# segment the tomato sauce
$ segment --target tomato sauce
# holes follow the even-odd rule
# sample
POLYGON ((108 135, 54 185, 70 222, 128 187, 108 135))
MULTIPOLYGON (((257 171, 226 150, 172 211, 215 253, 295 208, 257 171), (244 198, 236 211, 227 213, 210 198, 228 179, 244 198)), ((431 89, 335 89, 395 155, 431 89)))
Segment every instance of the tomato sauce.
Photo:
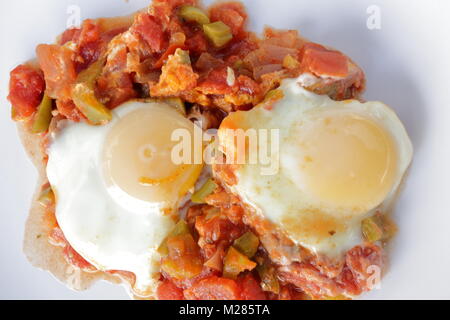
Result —
MULTIPOLYGON (((263 100, 267 92, 277 87, 283 78, 296 77, 305 71, 328 80, 317 85, 311 91, 327 94, 333 99, 356 98, 364 88, 364 73, 355 65, 356 72, 350 73, 349 66, 353 63, 341 53, 307 41, 299 36, 297 31, 280 31, 268 28, 261 39, 246 29, 247 14, 242 4, 234 2, 218 3, 208 10, 210 21, 221 21, 231 30, 232 40, 222 47, 216 49, 198 24, 184 21, 178 14, 179 7, 184 4, 197 5, 197 0, 154 0, 149 11, 136 14, 133 21, 116 23, 111 19, 85 20, 80 27, 64 31, 56 44, 40 44, 36 50, 39 66, 20 65, 10 72, 9 99, 14 107, 15 120, 28 119, 35 113, 45 91, 54 100, 59 117, 78 122, 87 120, 72 100, 72 89, 80 73, 102 57, 106 61, 94 82, 96 98, 111 110, 129 99, 155 97, 179 97, 187 102, 188 112, 211 118, 210 127, 217 128, 223 116, 232 111, 249 109, 263 100), (177 49, 189 50, 188 59, 173 59, 177 49), (295 62, 293 68, 283 67, 283 60, 288 54, 295 62)), ((189 209, 186 219, 193 234, 168 239, 168 254, 162 260, 161 282, 156 293, 160 299, 293 299, 324 298, 344 294, 357 294, 368 289, 366 266, 372 265, 381 266, 381 249, 374 245, 362 245, 349 251, 344 261, 331 277, 312 257, 304 262, 276 268, 271 266, 271 274, 263 274, 260 262, 283 253, 279 250, 276 236, 267 236, 252 259, 258 260, 258 267, 241 273, 233 279, 223 276, 223 264, 228 251, 235 241, 247 232, 255 232, 263 242, 261 229, 269 235, 272 225, 265 223, 249 222, 248 211, 237 198, 220 187, 207 200, 207 204, 194 206, 189 209), (268 276, 278 284, 270 290, 264 290, 262 276, 268 276)), ((60 229, 55 225, 50 236, 54 244, 63 246, 65 259, 75 267, 88 272, 95 271, 95 267, 78 254, 66 241, 60 229)), ((215 168, 222 180, 231 185, 237 180, 228 166, 215 168)), ((119 275, 134 284, 134 275, 121 270, 111 270, 107 273, 119 275)), ((294 244, 285 240, 283 247, 288 248, 294 244)))

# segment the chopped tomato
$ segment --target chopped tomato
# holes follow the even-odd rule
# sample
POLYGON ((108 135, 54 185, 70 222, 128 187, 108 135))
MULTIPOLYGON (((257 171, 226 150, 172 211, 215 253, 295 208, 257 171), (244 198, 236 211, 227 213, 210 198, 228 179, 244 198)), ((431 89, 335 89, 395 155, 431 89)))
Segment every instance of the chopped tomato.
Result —
POLYGON ((301 65, 303 69, 309 71, 318 76, 340 77, 344 77, 348 75, 348 58, 341 53, 337 51, 327 49, 320 45, 313 43, 306 43, 302 48, 300 53, 301 65))
POLYGON ((83 22, 79 35, 76 40, 78 46, 77 51, 76 65, 76 69, 78 73, 83 70, 87 68, 91 63, 97 60, 101 53, 102 45, 101 35, 100 28, 93 20, 88 19, 83 22))
POLYGON ((253 51, 258 49, 258 45, 256 41, 254 39, 250 38, 245 38, 241 39, 235 39, 227 46, 223 49, 220 50, 221 55, 225 57, 231 57, 236 56, 242 59, 246 57, 247 55, 253 51))
POLYGON ((174 54, 176 50, 177 49, 179 48, 184 49, 184 45, 180 44, 173 44, 168 47, 168 48, 164 53, 153 66, 153 68, 158 69, 160 69, 165 63, 170 55, 174 54))
POLYGON ((174 283, 169 280, 166 279, 158 286, 157 291, 157 296, 159 300, 184 300, 183 290, 177 287, 174 283))
POLYGON ((161 21, 164 25, 167 24, 169 19, 173 16, 176 9, 182 5, 196 5, 198 0, 154 0, 152 3, 152 13, 154 17, 161 21))
POLYGON ((101 34, 100 28, 96 22, 90 19, 87 19, 83 21, 81 28, 80 33, 77 40, 77 43, 81 46, 86 45, 84 44, 88 43, 100 40, 100 32, 101 34))
POLYGON ((200 82, 198 86, 198 90, 205 94, 227 94, 232 93, 233 90, 231 86, 228 85, 227 80, 227 68, 221 68, 212 70, 204 80, 200 82))
POLYGON ((101 34, 101 39, 104 43, 108 43, 116 36, 127 31, 130 28, 128 27, 116 27, 118 28, 111 29, 106 31, 101 34))
POLYGON ((211 21, 221 21, 229 26, 234 36, 242 35, 244 28, 245 23, 247 16, 244 7, 241 3, 235 2, 227 2, 225 3, 220 3, 212 7, 210 11, 210 15, 211 21))
POLYGON ((206 51, 208 47, 208 42, 205 37, 203 31, 199 31, 190 37, 188 37, 185 44, 190 52, 194 52, 198 54, 199 54, 206 51))
POLYGON ((134 89, 131 75, 126 71, 127 55, 127 50, 125 47, 116 51, 108 56, 108 60, 103 70, 102 74, 97 81, 97 90, 96 92, 106 106, 111 109, 119 105, 124 102, 137 96, 136 92, 134 89))
POLYGON ((133 32, 134 32, 142 37, 142 39, 146 41, 154 52, 158 52, 162 51, 167 42, 167 40, 162 27, 158 20, 153 16, 146 13, 142 13, 137 16, 135 21, 132 27, 133 32))
POLYGON ((207 74, 212 70, 218 68, 222 68, 224 65, 224 61, 215 57, 209 53, 205 52, 200 55, 195 64, 195 66, 196 70, 200 72, 200 74, 207 74))
POLYGON ((217 214, 205 215, 200 216, 196 218, 195 228, 200 236, 199 243, 201 247, 203 243, 216 243, 222 241, 230 242, 230 243, 240 236, 245 231, 241 225, 236 225, 231 222, 225 215, 218 213, 217 214))
POLYGON ((118 30, 111 30, 106 33, 102 34, 101 29, 97 22, 90 19, 83 21, 81 28, 71 28, 64 31, 60 38, 59 44, 62 45, 72 40, 77 46, 76 51, 76 55, 73 59, 77 73, 78 73, 85 69, 93 62, 97 60, 101 53, 104 42, 110 41, 114 35, 124 31, 123 28, 118 30))
POLYGON ((45 83, 43 75, 41 71, 27 65, 19 65, 10 72, 9 93, 8 99, 12 103, 17 120, 29 117, 36 111, 37 107, 41 101, 45 87, 45 83))
POLYGON ((240 289, 238 284, 233 280, 219 277, 215 276, 212 276, 207 278, 200 280, 184 291, 184 295, 186 299, 193 300, 240 300, 240 289))
POLYGON ((75 105, 72 100, 56 100, 56 105, 57 109, 60 114, 68 119, 73 121, 78 122, 85 118, 83 114, 81 112, 75 105))
POLYGON ((204 264, 206 267, 210 268, 219 272, 222 272, 223 268, 223 260, 226 254, 225 249, 227 245, 228 244, 225 241, 221 242, 216 246, 217 245, 212 245, 208 246, 208 248, 204 245, 203 250, 205 256, 210 257, 204 264))
POLYGON ((222 211, 228 218, 233 224, 238 224, 242 223, 242 218, 244 213, 244 209, 239 205, 235 205, 233 204, 226 208, 223 208, 222 211))
POLYGON ((253 96, 256 96, 262 93, 259 85, 254 80, 249 77, 244 75, 240 75, 237 79, 237 84, 239 88, 239 92, 253 96))
POLYGON ((60 45, 64 45, 66 43, 70 41, 73 41, 79 36, 80 32, 80 28, 68 28, 70 29, 66 29, 61 35, 59 42, 60 45))
POLYGON ((297 30, 276 30, 269 27, 265 27, 264 34, 265 39, 263 41, 264 43, 282 47, 299 49, 304 43, 304 40, 300 38, 299 34, 297 30))
POLYGON ((241 289, 241 299, 244 300, 266 300, 267 298, 265 293, 262 289, 259 283, 251 273, 247 273, 246 275, 239 277, 237 281, 241 289))
POLYGON ((178 49, 174 54, 169 56, 167 61, 162 68, 162 73, 157 84, 152 86, 150 89, 150 95, 159 97, 177 96, 186 91, 196 87, 198 76, 192 69, 188 52, 178 49))
POLYGON ((47 93, 51 98, 65 100, 69 100, 71 97, 71 89, 76 79, 75 67, 72 58, 72 51, 62 46, 54 45, 40 44, 36 49, 38 61, 40 66, 43 71, 45 78, 47 93))
POLYGON ((101 47, 102 45, 100 41, 97 41, 93 42, 89 42, 85 44, 79 48, 79 55, 80 61, 77 61, 76 67, 77 73, 78 73, 87 68, 91 63, 96 61, 100 55, 101 53, 101 47))

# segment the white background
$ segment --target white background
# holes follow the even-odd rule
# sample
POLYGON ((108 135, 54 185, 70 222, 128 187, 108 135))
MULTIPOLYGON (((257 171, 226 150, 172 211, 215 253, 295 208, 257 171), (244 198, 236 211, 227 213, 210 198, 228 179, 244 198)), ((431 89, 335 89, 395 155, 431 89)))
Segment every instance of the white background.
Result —
MULTIPOLYGON (((450 2, 445 0, 384 0, 246 0, 250 19, 250 29, 260 32, 265 24, 281 28, 298 29, 311 40, 332 46, 347 53, 366 71, 368 86, 365 98, 369 100, 381 100, 394 108, 405 124, 415 147, 415 155, 408 179, 397 206, 395 215, 401 230, 391 245, 391 266, 379 289, 367 294, 364 298, 398 299, 443 298, 450 299, 450 169, 450 87, 448 74, 450 70, 450 2), (366 11, 370 5, 377 5, 381 11, 381 30, 369 30, 365 24, 369 16, 366 11)), ((27 262, 22 252, 23 229, 35 184, 36 174, 19 141, 14 124, 9 118, 10 106, 6 100, 9 71, 18 64, 33 57, 35 45, 52 42, 55 36, 65 29, 68 5, 79 5, 83 19, 128 14, 147 5, 146 0, 15 0, 0 2, 0 261, 0 299, 128 299, 123 288, 102 282, 83 292, 73 292, 52 278, 50 274, 34 268, 27 262)))

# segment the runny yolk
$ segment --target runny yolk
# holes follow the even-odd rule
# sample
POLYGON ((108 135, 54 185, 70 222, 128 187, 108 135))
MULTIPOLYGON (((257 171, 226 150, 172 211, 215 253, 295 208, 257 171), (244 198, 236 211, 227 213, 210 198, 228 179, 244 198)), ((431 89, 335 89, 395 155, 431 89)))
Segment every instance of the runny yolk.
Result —
POLYGON ((385 129, 372 120, 348 112, 335 114, 322 115, 301 131, 301 146, 303 158, 299 159, 303 187, 303 191, 318 200, 334 207, 349 209, 355 212, 365 212, 381 203, 391 189, 394 182, 397 165, 397 155, 394 141, 385 129))
MULTIPOLYGON (((103 152, 105 179, 111 185, 117 187, 134 198, 150 202, 173 201, 185 193, 193 186, 202 168, 202 164, 194 164, 194 162, 178 164, 172 158, 172 148, 180 141, 172 141, 171 137, 174 130, 181 129, 190 134, 193 141, 194 124, 167 105, 158 106, 139 109, 131 112, 120 119, 111 129, 106 140, 103 152)), ((192 143, 190 152, 197 152, 192 143)))

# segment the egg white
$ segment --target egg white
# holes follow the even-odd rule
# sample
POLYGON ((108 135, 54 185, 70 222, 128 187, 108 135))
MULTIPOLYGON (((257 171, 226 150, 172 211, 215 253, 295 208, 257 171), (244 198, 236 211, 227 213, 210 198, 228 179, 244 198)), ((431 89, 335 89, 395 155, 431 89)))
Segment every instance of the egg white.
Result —
POLYGON ((149 202, 134 198, 108 182, 103 169, 103 148, 108 133, 122 118, 137 110, 151 108, 171 114, 175 119, 180 116, 176 110, 167 105, 130 101, 113 110, 112 121, 103 126, 95 126, 67 121, 61 121, 58 130, 53 134, 48 152, 47 176, 56 196, 56 216, 58 223, 71 246, 88 261, 100 270, 121 270, 133 272, 137 278, 133 289, 135 294, 146 295, 155 284, 158 276, 160 256, 157 251, 160 244, 174 226, 177 216, 177 209, 183 199, 177 198, 159 202, 149 202))

